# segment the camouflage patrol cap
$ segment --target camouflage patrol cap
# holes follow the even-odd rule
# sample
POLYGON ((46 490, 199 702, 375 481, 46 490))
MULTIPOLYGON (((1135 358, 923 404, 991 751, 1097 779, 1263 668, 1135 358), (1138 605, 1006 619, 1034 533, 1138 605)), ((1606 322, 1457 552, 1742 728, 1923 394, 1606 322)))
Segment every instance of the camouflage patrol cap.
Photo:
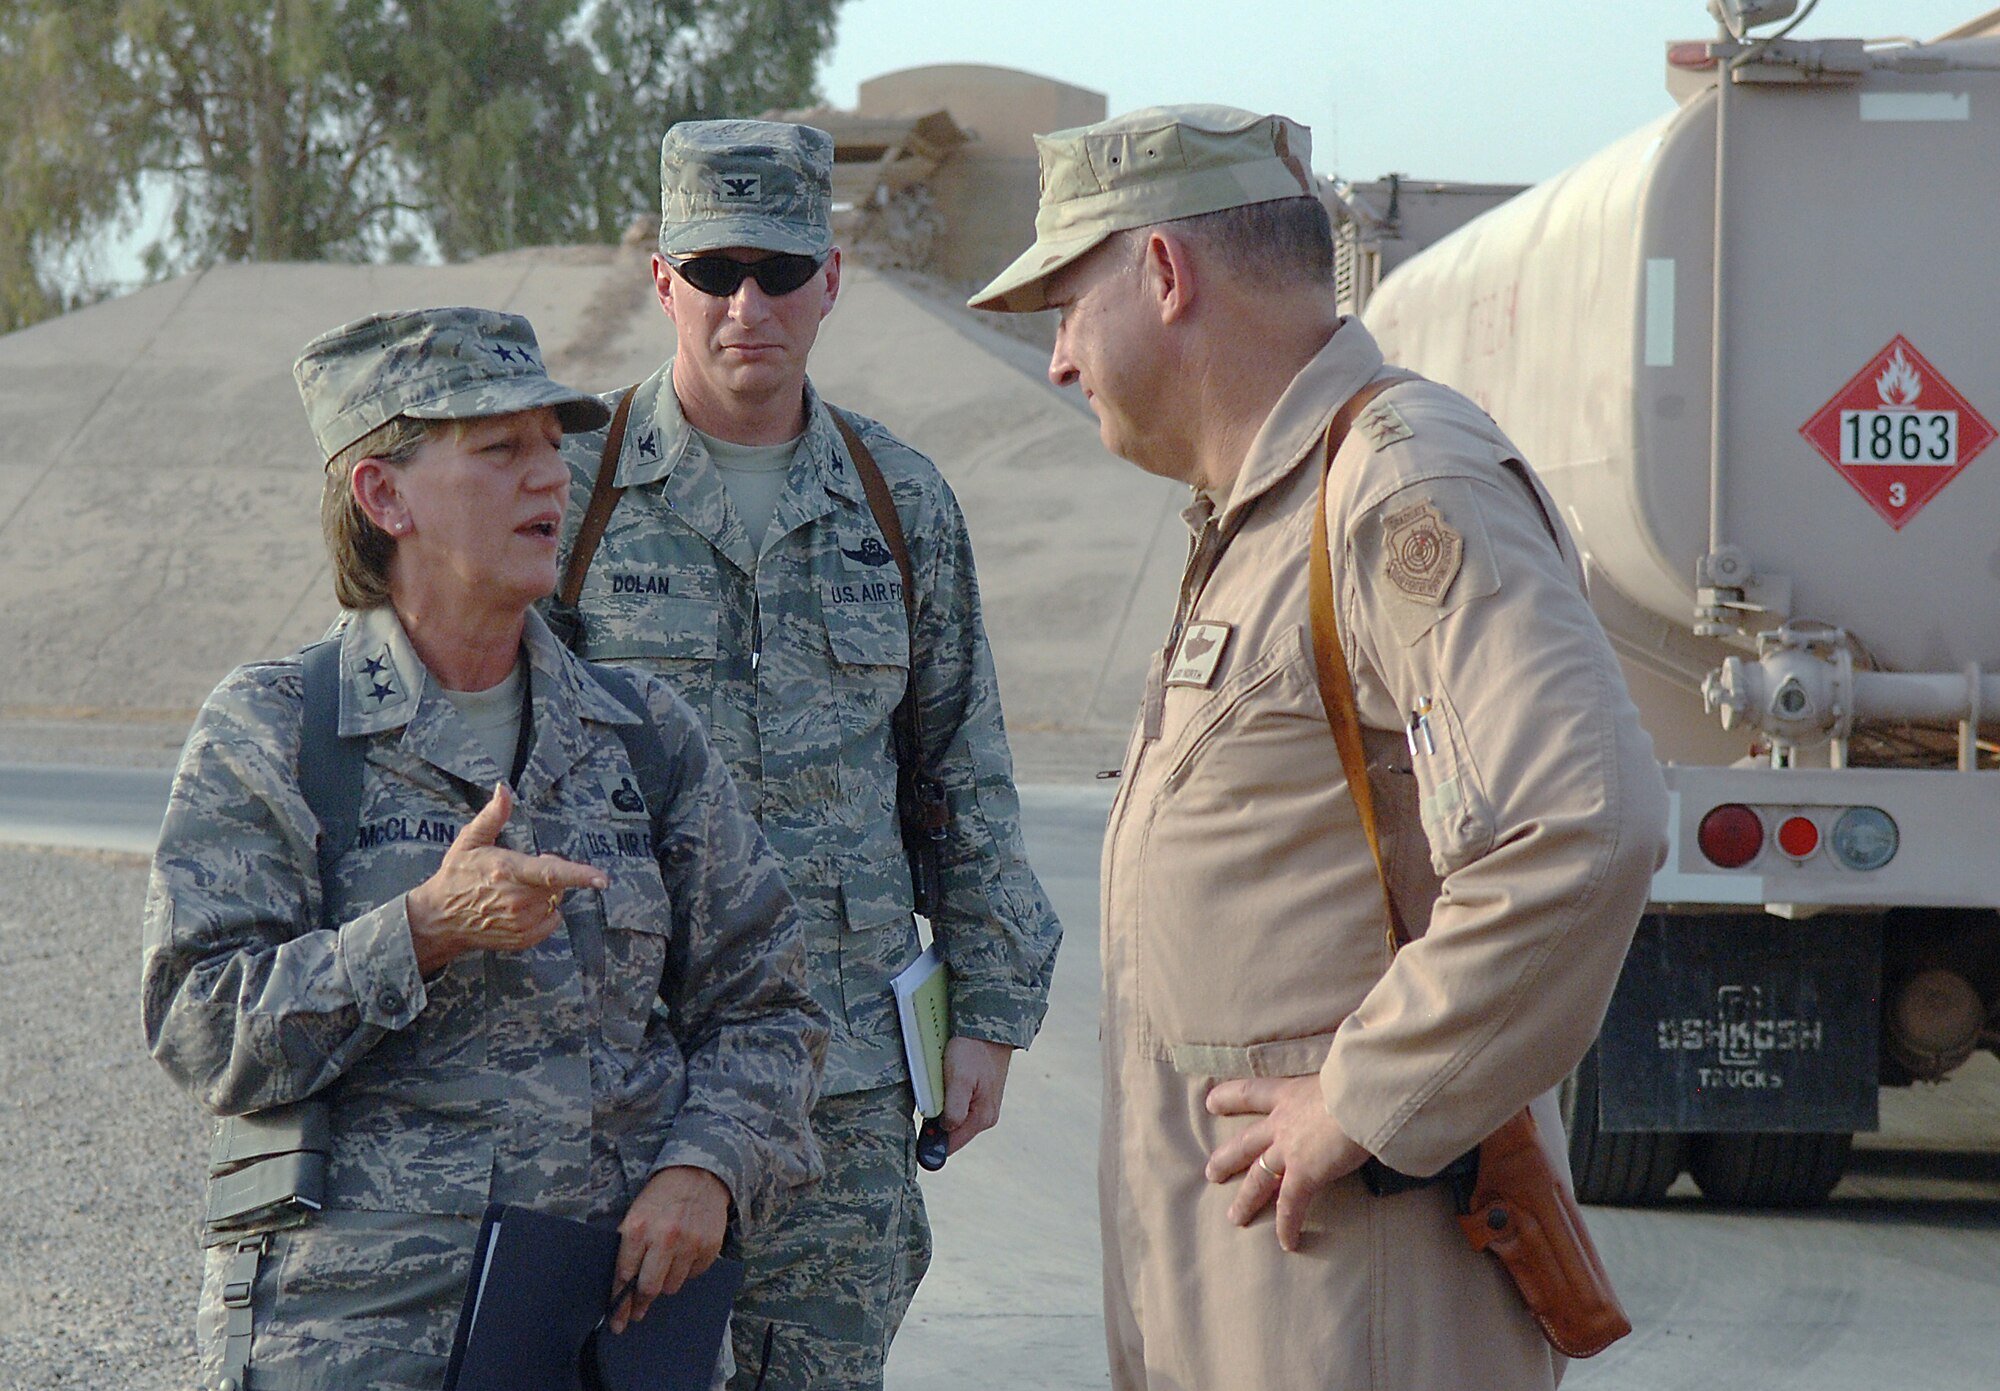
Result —
POLYGON ((398 415, 427 420, 474 418, 553 406, 565 431, 587 431, 604 425, 610 413, 595 396, 552 382, 544 372, 534 331, 525 317, 485 309, 452 307, 373 315, 324 333, 307 344, 292 368, 313 434, 327 460, 398 415))
POLYGON ((1030 312, 1046 308, 1046 280, 1118 231, 1274 200, 1316 195, 1309 168, 1310 136, 1308 128, 1281 115, 1262 115, 1217 104, 1144 108, 1097 124, 1037 137, 1041 189, 1034 244, 968 302, 970 307, 1001 312, 1030 312))
POLYGON ((671 258, 737 246, 821 258, 831 249, 831 176, 834 147, 832 136, 817 128, 793 123, 745 120, 683 121, 669 129, 662 141, 660 253, 671 258))

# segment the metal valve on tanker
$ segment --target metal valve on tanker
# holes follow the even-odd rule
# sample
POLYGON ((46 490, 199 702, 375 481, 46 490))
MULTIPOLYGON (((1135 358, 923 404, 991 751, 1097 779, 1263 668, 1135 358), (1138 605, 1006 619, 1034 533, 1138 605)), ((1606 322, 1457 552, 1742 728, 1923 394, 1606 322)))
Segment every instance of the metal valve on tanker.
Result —
POLYGON ((1718 715, 1725 730, 1745 726, 1765 732, 1775 743, 1790 748, 1810 747, 1847 736, 1853 717, 1853 659, 1842 630, 1817 627, 1802 629, 1787 626, 1759 635, 1760 657, 1754 662, 1732 656, 1704 679, 1702 690, 1705 707, 1718 715))

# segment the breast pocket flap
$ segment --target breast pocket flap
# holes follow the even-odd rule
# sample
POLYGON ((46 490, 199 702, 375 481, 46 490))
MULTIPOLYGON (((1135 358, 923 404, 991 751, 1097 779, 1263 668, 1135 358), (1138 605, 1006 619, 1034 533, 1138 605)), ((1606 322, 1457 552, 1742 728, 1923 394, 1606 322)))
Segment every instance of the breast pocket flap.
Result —
POLYGON ((594 658, 634 657, 712 661, 717 654, 720 607, 718 601, 670 597, 647 599, 644 603, 594 616, 589 620, 589 654, 594 658))
POLYGON ((830 606, 825 615, 827 639, 835 660, 845 664, 907 668, 909 664, 909 638, 907 614, 899 601, 893 604, 846 605, 830 606))

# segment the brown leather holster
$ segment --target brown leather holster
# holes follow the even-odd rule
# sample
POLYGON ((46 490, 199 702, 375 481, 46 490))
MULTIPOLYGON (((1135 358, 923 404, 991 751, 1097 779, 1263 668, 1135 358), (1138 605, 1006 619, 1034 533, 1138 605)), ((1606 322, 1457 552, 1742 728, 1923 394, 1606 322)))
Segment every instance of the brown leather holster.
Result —
MULTIPOLYGON (((1572 1358, 1590 1357, 1632 1331, 1570 1191, 1542 1149, 1531 1113, 1525 1108, 1480 1144, 1468 1211, 1458 1219, 1474 1250, 1490 1252, 1500 1261, 1551 1345, 1572 1358)), ((1312 643, 1321 698, 1383 889, 1391 957, 1407 938, 1386 874, 1351 677, 1339 639, 1333 601, 1326 516, 1327 478, 1334 458, 1355 418, 1380 392, 1414 376, 1400 371, 1382 376, 1361 389, 1336 413, 1326 433, 1309 568, 1309 606, 1312 643)))
POLYGON ((1539 1140, 1532 1115, 1525 1108, 1480 1144, 1477 1178, 1469 1211, 1458 1219, 1472 1248, 1498 1257, 1550 1344, 1573 1359, 1593 1356, 1632 1331, 1567 1183, 1557 1174, 1539 1140))

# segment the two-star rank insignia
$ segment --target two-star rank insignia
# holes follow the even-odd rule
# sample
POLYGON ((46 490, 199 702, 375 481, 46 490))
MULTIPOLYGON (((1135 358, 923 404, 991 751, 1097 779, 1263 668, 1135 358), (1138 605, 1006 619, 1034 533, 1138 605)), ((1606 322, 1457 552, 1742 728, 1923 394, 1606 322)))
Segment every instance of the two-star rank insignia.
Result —
POLYGON ((1462 563, 1464 548, 1462 535, 1448 524, 1431 503, 1424 502, 1383 517, 1386 576, 1404 595, 1420 603, 1438 607, 1462 563))
POLYGON ((406 695, 400 684, 389 647, 385 643, 376 653, 362 660, 353 678, 354 691, 360 698, 364 712, 373 713, 405 700, 406 695))
POLYGON ((509 364, 520 363, 537 369, 541 367, 532 350, 524 346, 511 348, 504 343, 491 342, 483 345, 498 363, 509 364))

